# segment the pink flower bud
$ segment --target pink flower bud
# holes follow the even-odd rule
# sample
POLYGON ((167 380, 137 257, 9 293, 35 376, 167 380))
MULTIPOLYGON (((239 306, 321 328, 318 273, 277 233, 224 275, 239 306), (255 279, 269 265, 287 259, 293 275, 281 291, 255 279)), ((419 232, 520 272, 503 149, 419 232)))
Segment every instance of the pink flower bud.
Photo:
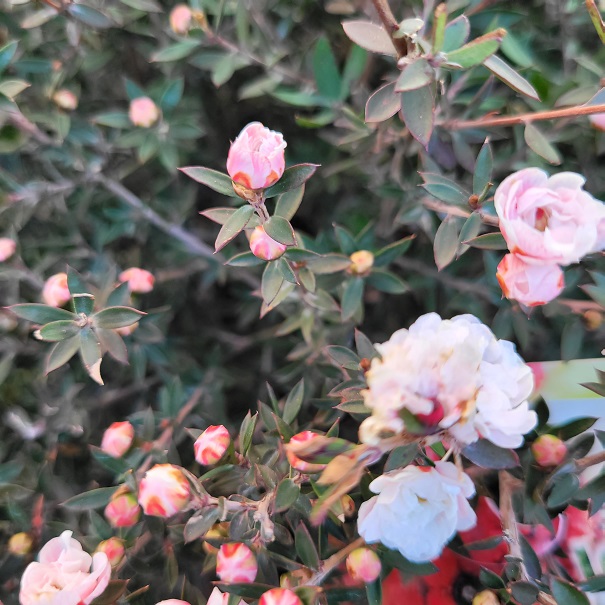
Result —
POLYGON ((125 548, 123 540, 115 537, 112 537, 99 543, 95 552, 102 552, 106 554, 111 567, 116 567, 121 561, 125 552, 125 548))
POLYGON ((42 295, 44 302, 48 305, 56 307, 61 307, 67 303, 70 299, 71 295, 68 288, 67 275, 66 273, 58 273, 48 278, 45 283, 43 288, 42 295))
POLYGON ((350 255, 351 264, 350 271, 354 274, 361 275, 367 273, 372 267, 374 263, 374 254, 367 250, 360 250, 350 255))
POLYGON ((149 97, 144 96, 133 99, 130 103, 129 110, 129 119, 134 125, 139 127, 148 128, 158 121, 160 114, 159 108, 156 105, 149 97))
POLYGON ((157 464, 148 471, 140 482, 138 500, 145 514, 167 518, 172 516, 181 511, 188 503, 190 499, 190 487, 189 483, 179 468, 171 464, 157 464))
POLYGON ((190 603, 186 601, 177 599, 167 599, 169 600, 164 600, 160 602, 156 603, 156 605, 190 605, 190 603))
POLYGON ((195 458, 198 463, 204 465, 210 465, 214 464, 220 460, 228 448, 231 441, 228 430, 222 425, 209 426, 204 432, 200 434, 194 444, 194 448, 195 458))
POLYGON ((227 161, 227 171, 234 182, 252 190, 267 188, 279 180, 283 174, 285 167, 285 151, 286 144, 282 134, 268 129, 259 122, 252 122, 245 127, 231 145, 227 161))
POLYGON ((13 555, 22 557, 30 553, 33 545, 33 539, 29 533, 24 532, 15 533, 9 540, 8 545, 8 551, 13 555))
POLYGON ((110 525, 115 528, 124 527, 130 527, 136 524, 140 518, 140 509, 135 495, 130 492, 118 491, 111 499, 107 505, 104 512, 106 518, 110 525))
POLYGON ((362 581, 367 584, 376 580, 380 575, 382 567, 380 560, 374 551, 364 547, 356 549, 350 553, 346 560, 347 571, 352 578, 357 581, 362 581))
POLYGON ((263 226, 259 225, 254 230, 250 238, 250 249, 255 256, 263 260, 270 261, 278 259, 283 255, 287 248, 287 246, 276 241, 269 236, 265 231, 263 226))
POLYGON ((555 264, 526 264, 517 254, 506 254, 498 266, 496 276, 506 298, 513 299, 529 307, 543 305, 551 301, 561 293, 564 287, 564 276, 560 267, 555 264))
POLYGON ((16 249, 16 242, 9 238, 0 238, 0 262, 3 262, 9 259, 15 253, 16 249))
MULTIPOLYGON (((315 473, 320 472, 325 469, 326 465, 324 464, 316 464, 304 461, 293 453, 290 448, 286 448, 286 454, 289 464, 294 468, 302 472, 311 473, 315 473)), ((299 444, 306 443, 314 439, 318 436, 317 433, 307 430, 294 435, 290 440, 289 444, 299 444)))
POLYGON ((178 35, 185 35, 189 30, 193 14, 190 8, 184 4, 177 4, 172 10, 169 17, 170 26, 174 33, 178 35))
POLYGON ((118 278, 120 282, 127 282, 131 292, 138 293, 148 293, 153 289, 155 281, 155 277, 148 271, 137 267, 133 267, 121 272, 118 278))
POLYGON ((221 581, 231 583, 246 583, 254 581, 257 574, 258 568, 255 556, 248 546, 242 543, 229 543, 221 545, 217 557, 216 572, 221 581))
POLYGON ((129 449, 132 443, 134 435, 134 428, 131 423, 127 421, 121 422, 114 422, 107 428, 102 438, 101 449, 107 454, 115 458, 122 457, 129 449))
POLYGON ((274 588, 264 593, 259 600, 259 605, 302 605, 302 602, 295 593, 288 589, 284 588, 274 588))
POLYGON ((555 435, 545 434, 538 437, 531 447, 532 452, 538 465, 544 467, 550 467, 559 465, 563 461, 567 454, 567 448, 564 442, 555 435))
POLYGON ((58 107, 65 110, 72 111, 76 109, 78 105, 78 99, 76 95, 72 92, 66 89, 60 89, 53 94, 53 100, 58 107))
POLYGON ((589 115, 589 120, 594 127, 600 130, 605 131, 605 113, 600 113, 596 114, 589 115))
MULTIPOLYGON (((222 593, 219 589, 215 587, 210 596, 207 602, 207 605, 228 605, 229 599, 229 593, 222 593)), ((239 605, 246 605, 246 603, 242 600, 240 600, 239 605)))

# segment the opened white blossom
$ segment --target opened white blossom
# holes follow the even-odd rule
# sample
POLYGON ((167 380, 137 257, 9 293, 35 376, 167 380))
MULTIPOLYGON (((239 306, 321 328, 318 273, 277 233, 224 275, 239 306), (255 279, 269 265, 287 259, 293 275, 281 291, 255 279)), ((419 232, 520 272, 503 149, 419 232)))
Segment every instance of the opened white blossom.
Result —
POLYGON ((384 436, 385 428, 391 433, 399 428, 426 433, 435 433, 447 430, 450 438, 464 446, 484 437, 500 447, 519 447, 523 442, 523 436, 535 426, 537 419, 535 412, 529 409, 527 400, 533 389, 533 374, 510 342, 496 339, 491 330, 472 315, 461 315, 445 321, 437 313, 429 313, 419 318, 410 328, 397 331, 387 342, 375 345, 382 358, 374 358, 366 375, 368 387, 363 393, 365 404, 373 414, 361 424, 360 439, 365 443, 376 445, 384 436))
POLYGON ((358 517, 358 533, 368 543, 380 542, 389 548, 397 550, 410 561, 419 562, 430 561, 439 556, 445 546, 457 531, 465 531, 475 526, 477 518, 467 499, 474 495, 475 489, 471 479, 450 462, 437 462, 435 467, 408 466, 404 469, 382 475, 370 483, 370 489, 378 495, 361 505, 358 517))
POLYGON ((81 543, 71 537, 72 531, 64 531, 61 536, 50 540, 40 551, 37 562, 33 562, 28 565, 22 577, 19 598, 21 605, 87 605, 104 592, 109 582, 111 574, 111 565, 105 552, 97 552, 92 557, 82 549, 81 543))

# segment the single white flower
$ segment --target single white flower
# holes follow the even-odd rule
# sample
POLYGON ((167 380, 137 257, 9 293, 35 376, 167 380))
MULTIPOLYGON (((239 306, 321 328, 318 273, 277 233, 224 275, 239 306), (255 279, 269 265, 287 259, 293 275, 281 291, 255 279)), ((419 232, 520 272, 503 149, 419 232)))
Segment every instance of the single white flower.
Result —
POLYGON ((358 531, 367 543, 380 542, 389 548, 397 550, 410 561, 420 562, 432 560, 439 556, 445 546, 457 531, 468 530, 476 524, 476 516, 467 499, 475 494, 475 488, 471 479, 450 462, 438 462, 435 467, 409 466, 403 469, 380 476, 370 484, 370 489, 378 495, 361 505, 358 517, 358 531))
MULTIPOLYGON (((382 357, 374 359, 366 376, 368 387, 363 393, 366 406, 372 409, 372 426, 394 426, 393 417, 405 418, 404 410, 411 414, 432 433, 447 429, 451 436, 463 445, 470 444, 483 437, 502 447, 519 447, 523 442, 523 435, 532 429, 538 420, 535 412, 529 410, 527 400, 533 388, 533 374, 510 342, 496 339, 491 330, 472 315, 461 315, 445 321, 435 312, 420 317, 408 330, 399 330, 386 342, 375 346, 382 357)), ((377 435, 365 426, 359 437, 363 442, 373 443, 377 435)))

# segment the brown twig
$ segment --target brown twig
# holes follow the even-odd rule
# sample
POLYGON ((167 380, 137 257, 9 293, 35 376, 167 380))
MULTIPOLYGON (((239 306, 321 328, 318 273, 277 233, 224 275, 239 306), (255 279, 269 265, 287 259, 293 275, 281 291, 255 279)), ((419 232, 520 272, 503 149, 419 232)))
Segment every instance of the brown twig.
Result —
POLYGON ((408 53, 408 45, 405 38, 395 38, 394 35, 399 29, 399 24, 393 13, 387 0, 371 0, 377 12, 379 17, 391 39, 392 43, 398 54, 398 58, 405 57, 408 53))
POLYGON ((511 126, 535 121, 568 118, 590 115, 605 112, 605 104, 585 106, 586 105, 521 114, 513 116, 501 116, 495 117, 490 114, 474 120, 452 120, 444 122, 442 126, 450 130, 462 130, 466 129, 503 126, 511 126))
MULTIPOLYGON (((433 211, 464 218, 468 218, 472 212, 463 208, 451 205, 429 198, 422 198, 422 203, 425 207, 433 211)), ((495 226, 499 226, 499 222, 498 217, 492 216, 482 211, 478 211, 483 223, 495 226)))
POLYGON ((582 471, 592 466, 605 462, 605 450, 598 453, 578 459, 575 463, 577 471, 582 471))
POLYGON ((585 2, 587 10, 602 43, 605 44, 605 23, 596 4, 595 0, 586 0, 585 2))
POLYGON ((519 486, 519 480, 515 478, 506 471, 502 469, 499 473, 499 503, 503 528, 508 542, 510 555, 521 560, 521 571, 522 579, 526 580, 528 576, 523 561, 522 553, 519 538, 519 534, 517 522, 512 504, 512 497, 513 491, 519 486))

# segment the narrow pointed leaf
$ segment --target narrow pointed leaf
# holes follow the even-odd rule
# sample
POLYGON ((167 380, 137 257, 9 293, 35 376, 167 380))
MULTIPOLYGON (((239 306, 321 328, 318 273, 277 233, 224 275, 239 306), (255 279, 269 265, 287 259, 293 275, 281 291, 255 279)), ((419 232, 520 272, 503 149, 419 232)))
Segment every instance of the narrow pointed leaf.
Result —
POLYGON ((110 329, 120 328, 129 326, 140 320, 146 313, 142 312, 130 307, 122 306, 116 306, 104 309, 96 313, 92 318, 93 323, 95 327, 110 329))
POLYGON ((434 70, 425 58, 420 58, 415 61, 405 66, 397 80, 395 86, 395 92, 403 92, 418 89, 432 83, 435 75, 434 70))
POLYGON ((486 67, 495 75, 510 87, 518 92, 536 100, 540 100, 538 93, 531 84, 502 59, 496 55, 492 55, 483 62, 484 66, 486 67))
POLYGON ((9 308, 19 318, 27 320, 37 324, 45 324, 51 322, 63 320, 72 320, 76 319, 75 314, 63 309, 42 304, 30 303, 11 305, 9 308))
POLYGON ((452 51, 447 54, 447 62, 464 68, 470 68, 481 64, 498 50, 503 39, 507 31, 501 28, 476 39, 456 50, 452 51))
POLYGON ((342 26, 347 36, 354 42, 363 48, 372 52, 396 56, 396 51, 392 41, 389 35, 381 26, 368 21, 356 20, 342 22, 342 26))
POLYGON ((551 144, 540 130, 531 123, 527 123, 524 132, 524 139, 528 146, 537 154, 553 165, 560 165, 562 161, 561 156, 556 148, 551 144))
POLYGON ((412 90, 401 93, 401 108, 405 124, 412 135, 420 144, 427 148, 433 130, 434 122, 434 98, 432 85, 428 85, 416 90, 412 90))
POLYGON ((80 347, 80 339, 76 336, 56 343, 49 354, 46 365, 45 373, 48 374, 67 363, 76 353, 80 347))
POLYGON ((215 243, 215 251, 218 252, 238 235, 248 224, 254 213, 254 208, 250 205, 246 205, 239 208, 227 221, 220 230, 215 243))
POLYGON ((291 190, 301 187, 305 182, 311 178, 319 166, 318 164, 305 163, 292 166, 286 169, 279 181, 265 190, 265 197, 268 198, 283 194, 291 190))
POLYGON ((41 340, 49 342, 58 342, 77 335, 81 329, 75 321, 71 320, 61 320, 53 322, 47 324, 37 331, 35 335, 41 340))
POLYGON ((375 123, 384 121, 390 118, 398 112, 401 106, 401 102, 400 95, 395 92, 395 81, 382 86, 373 93, 368 99, 365 110, 365 121, 368 123, 375 123))
POLYGON ((232 181, 228 175, 212 169, 204 167, 184 167, 179 169, 180 171, 194 180, 209 187, 215 191, 230 197, 238 197, 233 188, 232 181))
POLYGON ((274 240, 285 245, 295 245, 296 241, 293 229, 289 222, 284 218, 280 216, 273 216, 264 223, 265 232, 274 240))

